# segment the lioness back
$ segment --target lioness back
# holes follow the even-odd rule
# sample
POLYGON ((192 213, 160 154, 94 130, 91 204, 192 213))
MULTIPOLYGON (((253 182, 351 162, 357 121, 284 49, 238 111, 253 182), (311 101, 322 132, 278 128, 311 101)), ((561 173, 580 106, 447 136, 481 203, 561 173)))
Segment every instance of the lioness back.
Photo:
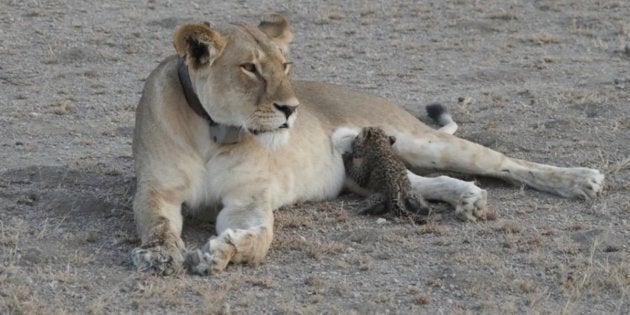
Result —
POLYGON ((301 104, 321 120, 325 121, 334 126, 344 125, 349 126, 361 126, 372 124, 377 117, 382 123, 381 127, 390 133, 388 129, 415 130, 419 132, 430 132, 431 128, 419 122, 418 119, 400 107, 380 97, 351 90, 347 88, 327 83, 308 81, 294 81, 294 88, 301 104))

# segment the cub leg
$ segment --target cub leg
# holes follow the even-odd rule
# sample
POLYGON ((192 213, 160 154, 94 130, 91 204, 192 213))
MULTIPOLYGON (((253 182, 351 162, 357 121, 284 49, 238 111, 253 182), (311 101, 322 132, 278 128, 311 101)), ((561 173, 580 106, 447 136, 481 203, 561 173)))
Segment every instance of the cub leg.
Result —
POLYGON ((224 270, 229 262, 255 264, 263 261, 271 245, 273 234, 273 213, 267 202, 261 202, 260 204, 242 205, 224 202, 224 207, 218 215, 216 225, 218 236, 211 239, 199 250, 188 252, 186 259, 186 265, 192 272, 202 275, 219 273, 224 270))
POLYGON ((367 215, 382 215, 386 213, 390 210, 387 206, 387 199, 383 193, 373 193, 363 200, 360 204, 360 214, 367 215))
POLYGON ((359 213, 363 215, 370 215, 379 216, 387 214, 391 212, 396 216, 401 217, 408 217, 418 224, 426 224, 426 217, 429 213, 428 207, 423 199, 415 196, 406 196, 407 200, 404 201, 405 204, 396 203, 389 199, 382 193, 373 193, 361 202, 360 209, 362 209, 359 213))
POLYGON ((426 132, 419 136, 412 136, 405 134, 395 135, 398 140, 393 146, 404 160, 415 169, 426 169, 443 170, 501 178, 508 181, 527 185, 533 188, 570 198, 593 198, 599 195, 603 188, 604 177, 598 170, 587 168, 569 168, 557 167, 510 158, 501 153, 472 142, 464 140, 442 132, 426 132))
POLYGON ((132 250, 131 259, 138 271, 143 271, 166 275, 174 273, 181 269, 181 265, 184 260, 183 256, 184 244, 180 237, 183 221, 181 213, 181 203, 173 196, 153 190, 147 190, 140 184, 133 203, 135 219, 141 240, 141 246, 132 250))

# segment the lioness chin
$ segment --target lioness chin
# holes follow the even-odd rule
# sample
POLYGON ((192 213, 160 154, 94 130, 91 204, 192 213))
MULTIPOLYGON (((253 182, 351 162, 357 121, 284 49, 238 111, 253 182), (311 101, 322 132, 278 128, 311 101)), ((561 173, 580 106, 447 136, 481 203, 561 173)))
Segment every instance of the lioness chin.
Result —
MULTIPOLYGON (((400 107, 380 98, 351 91, 341 87, 317 82, 292 81, 288 45, 293 37, 286 19, 276 13, 257 27, 240 24, 211 28, 204 24, 184 24, 174 34, 175 55, 164 60, 148 77, 137 111, 133 145, 137 185, 133 208, 142 245, 132 251, 132 260, 139 270, 166 274, 179 270, 185 261, 191 271, 201 274, 220 272, 231 262, 258 263, 264 259, 271 244, 273 232, 273 209, 300 201, 314 201, 335 198, 344 186, 345 175, 341 155, 362 126, 378 126, 397 139, 393 149, 414 172, 442 170, 496 177, 566 197, 595 197, 602 189, 604 177, 598 170, 584 168, 562 168, 513 159, 490 149, 451 135, 455 128, 432 130, 400 107), (212 238, 201 249, 187 253, 182 239, 182 204, 199 211, 216 209, 216 237, 212 238)), ((426 199, 449 202, 462 217, 472 221, 485 216, 486 192, 472 183, 444 176, 429 178, 407 171, 413 189, 426 199)))

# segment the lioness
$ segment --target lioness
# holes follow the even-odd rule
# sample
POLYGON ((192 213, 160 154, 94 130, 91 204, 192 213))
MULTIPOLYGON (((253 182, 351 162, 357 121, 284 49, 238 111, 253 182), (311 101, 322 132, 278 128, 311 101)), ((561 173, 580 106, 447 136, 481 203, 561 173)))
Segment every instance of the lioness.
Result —
MULTIPOLYGON (((604 177, 598 170, 583 168, 562 168, 518 160, 444 132, 427 127, 400 107, 381 98, 351 91, 339 86, 315 82, 291 81, 291 62, 287 54, 292 37, 287 20, 281 15, 275 14, 258 26, 235 24, 212 28, 204 24, 184 24, 174 33, 174 44, 177 55, 167 58, 148 76, 137 111, 133 145, 137 185, 133 208, 142 245, 131 252, 132 260, 139 270, 168 274, 183 265, 185 245, 180 237, 182 229, 182 205, 201 210, 220 210, 216 216, 216 235, 201 250, 190 253, 191 270, 201 274, 220 272, 231 262, 257 263, 263 260, 271 244, 273 232, 273 210, 282 206, 307 200, 314 201, 335 198, 344 186, 344 169, 342 159, 333 141, 341 145, 365 126, 376 125, 397 139, 393 148, 412 170, 444 170, 497 177, 567 197, 595 197, 602 189, 604 177)), ((407 172, 412 186, 424 198, 448 202, 471 221, 484 216, 487 192, 471 183, 444 176, 429 178, 407 172)))

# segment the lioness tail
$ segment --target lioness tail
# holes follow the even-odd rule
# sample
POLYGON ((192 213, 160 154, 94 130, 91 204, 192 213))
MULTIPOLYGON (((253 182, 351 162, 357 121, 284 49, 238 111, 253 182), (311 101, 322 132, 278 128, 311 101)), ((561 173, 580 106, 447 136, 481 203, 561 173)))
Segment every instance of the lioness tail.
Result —
POLYGON ((447 111, 446 107, 438 103, 434 103, 426 106, 427 113, 429 117, 437 123, 441 127, 437 130, 450 134, 454 134, 457 130, 458 126, 451 116, 447 111))

